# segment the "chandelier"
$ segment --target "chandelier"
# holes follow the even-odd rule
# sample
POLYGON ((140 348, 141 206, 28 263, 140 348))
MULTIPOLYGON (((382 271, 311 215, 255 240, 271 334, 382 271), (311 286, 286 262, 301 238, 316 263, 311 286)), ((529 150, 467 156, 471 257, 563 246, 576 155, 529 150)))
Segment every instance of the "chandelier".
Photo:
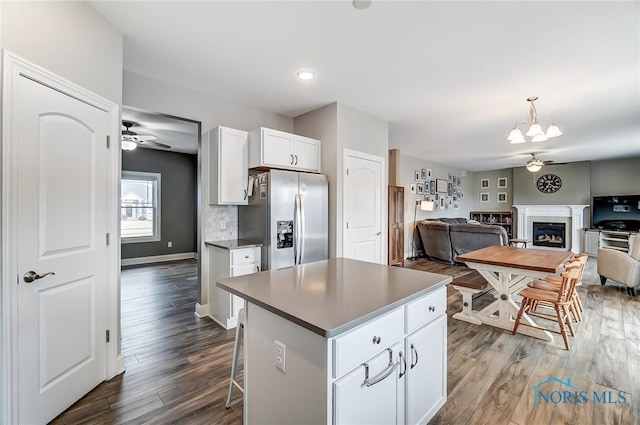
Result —
POLYGON ((562 135, 562 131, 555 125, 551 119, 547 118, 540 119, 540 121, 546 120, 550 121, 550 124, 545 132, 539 122, 535 106, 534 101, 538 100, 538 96, 533 96, 526 99, 530 102, 530 106, 527 120, 523 120, 516 123, 511 131, 507 140, 513 144, 525 143, 526 141, 520 127, 524 126, 525 129, 528 125, 525 135, 531 138, 531 142, 542 142, 554 137, 562 135))

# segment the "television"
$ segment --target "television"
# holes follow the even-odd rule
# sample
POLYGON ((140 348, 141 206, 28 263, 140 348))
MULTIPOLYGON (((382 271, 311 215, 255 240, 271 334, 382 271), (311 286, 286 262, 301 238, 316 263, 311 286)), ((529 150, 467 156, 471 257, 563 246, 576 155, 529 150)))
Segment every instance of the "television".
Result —
POLYGON ((640 231, 640 195, 621 195, 619 196, 603 196, 593 197, 593 201, 591 206, 592 220, 592 227, 607 230, 636 231, 640 231))

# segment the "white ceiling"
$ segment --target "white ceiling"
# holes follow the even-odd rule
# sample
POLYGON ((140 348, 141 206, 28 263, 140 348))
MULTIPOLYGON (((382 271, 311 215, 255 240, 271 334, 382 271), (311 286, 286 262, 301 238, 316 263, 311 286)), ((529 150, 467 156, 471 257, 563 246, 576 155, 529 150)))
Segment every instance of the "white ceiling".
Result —
POLYGON ((156 137, 152 142, 158 142, 170 146, 170 149, 155 146, 151 143, 144 142, 138 145, 140 147, 161 150, 169 150, 173 152, 196 154, 198 149, 199 131, 199 125, 192 121, 161 114, 142 111, 125 106, 122 111, 122 121, 130 121, 136 123, 130 130, 140 135, 150 135, 156 137))
POLYGON ((505 168, 525 163, 529 152, 541 152, 540 159, 560 162, 640 156, 640 2, 407 2, 374 0, 370 9, 356 10, 349 1, 247 2, 90 2, 93 7, 124 34, 124 69, 293 117, 337 100, 387 121, 390 126, 390 148, 399 148, 401 152, 470 171, 505 168), (525 118, 528 110, 527 96, 540 96, 536 104, 539 116, 552 118, 565 135, 539 144, 510 145, 505 139, 514 123, 525 118), (312 68, 318 73, 314 81, 299 81, 294 75, 299 68, 312 68))

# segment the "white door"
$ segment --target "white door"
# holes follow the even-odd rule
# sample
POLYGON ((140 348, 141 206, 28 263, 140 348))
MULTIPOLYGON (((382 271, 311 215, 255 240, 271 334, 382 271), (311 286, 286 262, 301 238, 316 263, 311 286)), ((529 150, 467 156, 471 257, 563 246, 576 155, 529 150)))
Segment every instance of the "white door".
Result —
MULTIPOLYGON (((386 245, 383 241, 387 232, 383 232, 384 221, 383 212, 384 158, 345 150, 344 160, 343 187, 344 222, 343 235, 343 257, 382 264, 384 259, 383 250, 386 245)), ((384 209, 386 212, 386 202, 384 209)))
POLYGON ((14 182, 15 198, 8 201, 17 203, 15 216, 16 246, 15 264, 17 268, 15 300, 17 308, 16 343, 18 422, 22 424, 38 424, 50 421, 106 378, 107 280, 107 181, 108 171, 107 136, 110 123, 109 113, 22 75, 13 78, 11 100, 5 113, 5 122, 10 128, 9 136, 3 143, 10 145, 15 165, 9 173, 14 182))

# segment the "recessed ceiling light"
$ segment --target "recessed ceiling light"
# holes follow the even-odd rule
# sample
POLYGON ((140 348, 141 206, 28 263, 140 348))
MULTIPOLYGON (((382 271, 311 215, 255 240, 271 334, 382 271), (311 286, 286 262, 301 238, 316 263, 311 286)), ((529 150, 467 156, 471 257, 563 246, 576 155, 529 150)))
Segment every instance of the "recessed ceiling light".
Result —
POLYGON ((314 71, 310 70, 298 70, 296 74, 299 79, 306 80, 310 80, 314 78, 315 78, 316 74, 314 71))
POLYGON ((366 9, 371 6, 372 1, 370 0, 353 0, 352 3, 354 7, 354 8, 359 9, 361 10, 366 9))

